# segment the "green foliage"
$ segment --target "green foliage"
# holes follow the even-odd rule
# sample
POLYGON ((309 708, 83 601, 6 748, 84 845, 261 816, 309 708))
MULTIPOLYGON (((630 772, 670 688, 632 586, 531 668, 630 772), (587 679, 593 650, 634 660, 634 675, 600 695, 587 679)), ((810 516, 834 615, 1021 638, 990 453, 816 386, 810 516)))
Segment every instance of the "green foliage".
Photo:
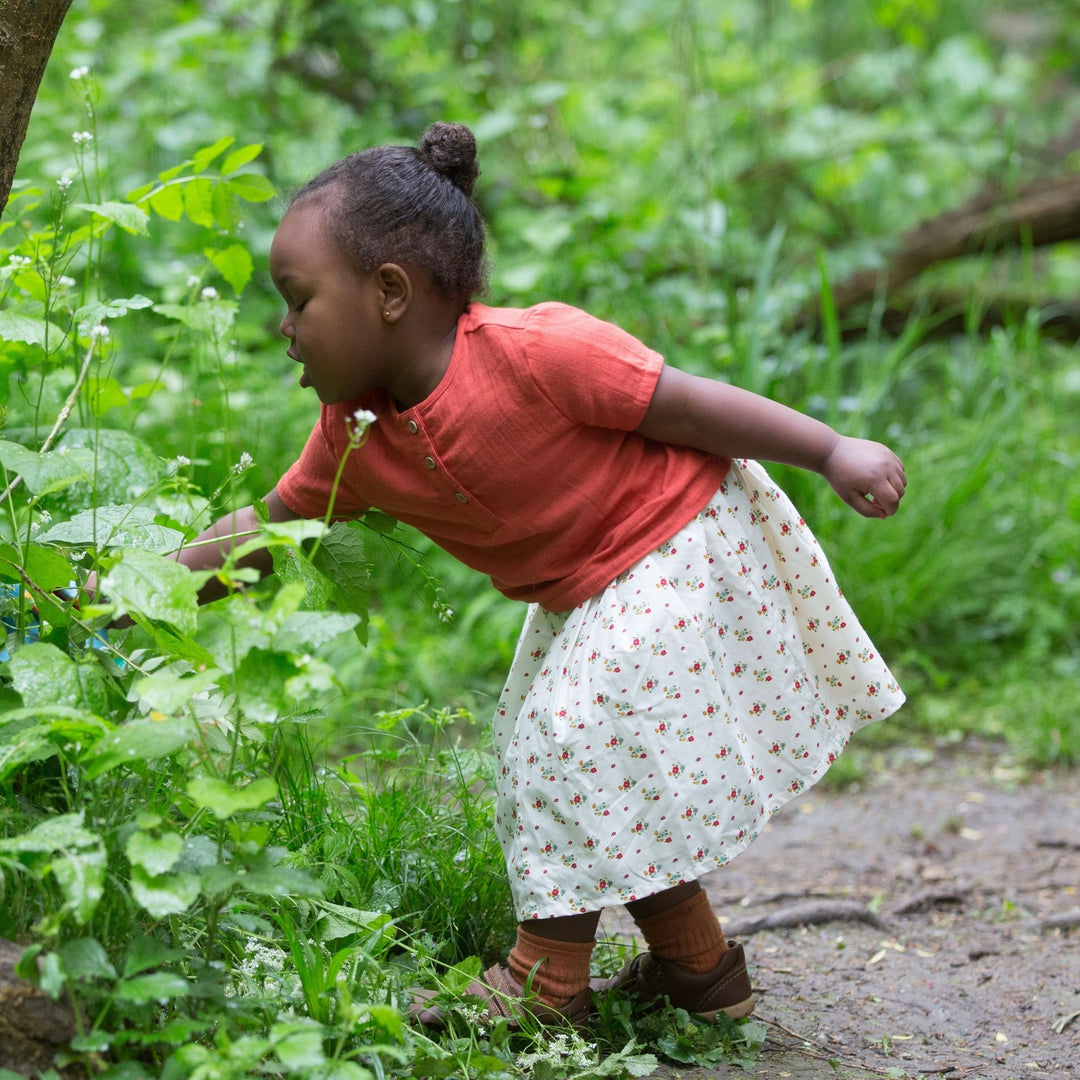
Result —
POLYGON ((750 1066, 763 1039, 757 1024, 704 1024, 675 1010, 635 1019, 624 1002, 606 1001, 590 1038, 479 1028, 462 992, 512 930, 508 886, 491 830, 492 761, 471 717, 488 712, 511 655, 521 612, 421 538, 374 513, 352 524, 266 522, 219 571, 229 596, 199 608, 200 576, 167 558, 228 507, 258 502, 302 446, 318 408, 295 384, 274 329, 281 314, 263 269, 282 191, 342 154, 379 141, 413 142, 430 120, 459 117, 477 131, 494 267, 490 302, 520 305, 557 297, 619 322, 681 365, 779 398, 851 433, 893 441, 912 481, 900 515, 884 524, 853 517, 814 476, 777 472, 824 542, 853 604, 910 691, 909 726, 946 740, 959 728, 1001 736, 1033 766, 1080 762, 1080 717, 1074 704, 1080 618, 1080 444, 1074 423, 1080 378, 1075 352, 1044 326, 1038 304, 1076 291, 1080 265, 1071 246, 992 260, 978 252, 931 278, 900 335, 884 331, 883 299, 851 317, 836 310, 834 287, 851 271, 881 266, 901 231, 973 194, 988 176, 1015 186, 1045 171, 1045 147, 1077 118, 1065 85, 1080 33, 1075 11, 1046 0, 1004 34, 981 3, 922 0, 534 4, 237 0, 127 5, 88 0, 70 11, 47 74, 0 235, 0 607, 0 935, 29 944, 20 971, 77 1005, 76 1058, 119 1076, 342 1078, 406 1075, 604 1077, 651 1075, 660 1063, 750 1066), (440 985, 452 1030, 435 1042, 402 1020, 407 986, 440 985), (962 332, 942 338, 930 302, 935 280, 963 289, 962 332), (821 305, 820 339, 790 329, 791 314, 811 298, 821 305), (273 553, 275 576, 258 584, 238 559, 261 547, 273 553), (1001 327, 982 332, 983 308, 1003 296, 1012 306, 1001 327), (92 571, 100 594, 78 595, 92 571))

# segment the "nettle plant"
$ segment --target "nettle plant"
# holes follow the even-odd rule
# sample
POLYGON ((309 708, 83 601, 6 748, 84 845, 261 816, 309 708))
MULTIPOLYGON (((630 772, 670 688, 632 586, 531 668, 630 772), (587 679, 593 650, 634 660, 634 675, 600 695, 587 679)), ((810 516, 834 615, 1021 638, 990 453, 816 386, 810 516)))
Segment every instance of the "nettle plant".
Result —
MULTIPOLYGON (((150 313, 215 350, 228 340, 238 306, 193 279, 187 303, 133 296, 98 298, 98 256, 112 231, 145 235, 160 218, 190 228, 204 259, 239 295, 252 276, 252 257, 236 236, 243 204, 268 200, 274 191, 262 174, 245 170, 261 150, 222 139, 120 200, 92 198, 98 184, 90 133, 77 133, 78 167, 51 194, 25 185, 13 198, 0 253, 0 378, 12 388, 0 440, 0 608, 5 636, 0 668, 0 935, 30 943, 19 969, 56 999, 67 992, 75 1006, 75 1055, 171 1052, 176 1075, 188 1075, 202 1052, 226 1060, 325 1072, 334 1057, 326 1025, 345 1024, 354 1036, 370 1028, 369 1047, 396 1036, 402 1022, 396 1008, 355 1003, 351 992, 365 969, 357 958, 381 955, 387 947, 386 917, 330 901, 311 860, 297 857, 295 795, 278 783, 291 735, 338 686, 326 649, 343 635, 365 636, 369 577, 360 525, 322 521, 269 524, 238 546, 217 575, 231 588, 225 600, 201 609, 196 597, 211 573, 193 573, 168 556, 196 537, 251 463, 242 455, 218 490, 205 497, 187 478, 185 459, 165 460, 131 431, 103 425, 108 412, 164 390, 161 379, 127 385, 117 359, 131 313, 150 313), (276 574, 262 585, 238 561, 260 546, 272 550, 276 574), (217 1050, 187 1045, 196 1033, 215 1027, 211 1013, 238 1021, 217 1030, 217 1050), (236 1034, 272 999, 275 1022, 258 1024, 259 1037, 236 1034), (287 979, 279 961, 283 939, 291 952, 287 979), (98 585, 92 597, 82 589, 91 571, 98 585)), ((359 418, 352 445, 364 441, 364 418, 359 418)), ((341 771, 330 777, 346 790, 351 780, 341 771)))

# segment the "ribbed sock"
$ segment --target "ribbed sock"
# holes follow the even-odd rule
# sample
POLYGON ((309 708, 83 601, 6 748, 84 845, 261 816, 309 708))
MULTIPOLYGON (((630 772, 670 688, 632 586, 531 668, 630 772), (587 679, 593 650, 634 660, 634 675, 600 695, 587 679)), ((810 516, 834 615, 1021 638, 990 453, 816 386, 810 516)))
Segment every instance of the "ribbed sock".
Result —
POLYGON ((553 1008, 561 1008, 589 985, 590 961, 595 942, 591 941, 581 943, 549 939, 532 934, 518 926, 516 943, 508 955, 508 966, 512 977, 524 987, 534 967, 540 962, 532 978, 531 987, 542 1003, 553 1008))
POLYGON ((685 971, 703 974, 716 968, 727 948, 724 934, 704 892, 700 891, 670 908, 635 920, 651 952, 658 957, 672 962, 685 971))

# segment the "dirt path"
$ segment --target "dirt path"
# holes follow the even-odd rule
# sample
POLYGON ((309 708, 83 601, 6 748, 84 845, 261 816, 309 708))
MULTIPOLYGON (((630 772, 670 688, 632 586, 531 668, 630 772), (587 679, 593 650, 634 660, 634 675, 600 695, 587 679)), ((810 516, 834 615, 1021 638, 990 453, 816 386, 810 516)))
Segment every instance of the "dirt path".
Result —
MULTIPOLYGON (((1005 765, 997 748, 973 744, 938 755, 898 753, 877 759, 860 789, 836 792, 816 788, 776 815, 763 836, 728 868, 705 880, 711 901, 731 934, 746 942, 758 1003, 754 1018, 769 1024, 767 1044, 754 1076, 761 1080, 924 1076, 949 1080, 1009 1080, 1029 1076, 1080 1077, 1080 773, 1023 774, 1005 765), (757 928, 766 916, 787 925, 757 928)), ((630 926, 605 913, 602 934, 626 933, 630 926)), ((699 1069, 672 1074, 696 1080, 719 1074, 699 1069)))

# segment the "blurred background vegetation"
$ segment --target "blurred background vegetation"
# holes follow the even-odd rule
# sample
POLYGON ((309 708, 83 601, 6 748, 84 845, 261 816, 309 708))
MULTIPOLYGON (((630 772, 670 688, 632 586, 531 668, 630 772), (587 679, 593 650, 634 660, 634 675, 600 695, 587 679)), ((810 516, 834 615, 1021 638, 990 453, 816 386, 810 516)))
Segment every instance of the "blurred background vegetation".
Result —
MULTIPOLYGON (((776 470, 825 545, 858 612, 910 693, 909 709, 870 739, 951 738, 968 731, 1004 736, 1024 760, 1038 765, 1080 761, 1077 690, 1080 613, 1080 361, 1075 350, 1080 254, 1075 243, 983 245, 858 304, 834 308, 832 290, 857 272, 885 268, 907 230, 965 204, 993 183, 1003 201, 1033 182, 1076 176, 1080 96, 1080 11, 1067 0, 1001 4, 978 0, 582 0, 385 0, 377 5, 326 0, 210 0, 192 2, 76 0, 61 30, 37 103, 4 222, 6 245, 42 226, 49 189, 80 159, 109 199, 119 199, 223 136, 265 146, 255 165, 283 195, 338 156, 379 142, 413 143, 436 118, 470 123, 480 143, 479 201, 489 224, 494 270, 488 303, 520 306, 557 298, 623 325, 683 368, 739 383, 822 417, 848 433, 889 440, 906 460, 911 488, 898 517, 884 524, 855 518, 817 477, 776 470), (73 148, 73 131, 93 131, 89 147, 73 148)), ((283 202, 255 204, 225 240, 248 248, 256 268, 224 341, 181 331, 149 310, 130 311, 110 373, 127 388, 160 378, 169 392, 121 396, 100 414, 101 425, 136 432, 164 458, 187 457, 200 490, 217 491, 243 452, 255 459, 234 499, 262 496, 295 457, 318 412, 315 396, 300 391, 276 328, 281 312, 266 273, 266 253, 283 202)), ((487 714, 510 656, 522 611, 414 535, 399 530, 396 541, 371 538, 375 574, 369 647, 342 646, 337 668, 346 687, 325 736, 336 741, 374 710, 428 702, 487 714)), ((85 265, 100 298, 141 294, 179 304, 197 284, 234 295, 205 253, 222 242, 213 228, 155 218, 147 236, 113 229, 85 265)), ((49 424, 71 381, 71 365, 26 382, 33 360, 23 343, 0 342, 0 385, 11 425, 49 424)))

